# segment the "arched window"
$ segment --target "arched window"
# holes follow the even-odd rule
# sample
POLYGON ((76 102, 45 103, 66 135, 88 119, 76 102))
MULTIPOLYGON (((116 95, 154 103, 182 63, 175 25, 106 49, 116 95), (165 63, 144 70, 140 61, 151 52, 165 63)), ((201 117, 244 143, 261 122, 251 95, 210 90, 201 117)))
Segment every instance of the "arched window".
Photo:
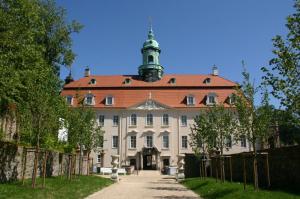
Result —
POLYGON ((148 63, 153 63, 154 61, 154 57, 151 55, 149 55, 148 58, 148 63))

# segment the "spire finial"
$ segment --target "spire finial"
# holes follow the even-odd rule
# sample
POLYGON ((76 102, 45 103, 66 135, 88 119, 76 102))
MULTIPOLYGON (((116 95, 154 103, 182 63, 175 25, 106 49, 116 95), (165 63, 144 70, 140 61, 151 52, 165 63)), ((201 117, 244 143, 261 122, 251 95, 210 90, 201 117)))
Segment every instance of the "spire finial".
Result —
POLYGON ((149 28, 148 39, 154 39, 154 36, 152 26, 152 19, 150 15, 149 17, 149 28))

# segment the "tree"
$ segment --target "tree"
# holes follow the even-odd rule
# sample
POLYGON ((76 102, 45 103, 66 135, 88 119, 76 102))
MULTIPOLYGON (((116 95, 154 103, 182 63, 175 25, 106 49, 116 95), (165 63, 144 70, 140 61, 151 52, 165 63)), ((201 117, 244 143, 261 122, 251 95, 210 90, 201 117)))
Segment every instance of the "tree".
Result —
POLYGON ((275 58, 271 59, 269 63, 269 67, 262 67, 261 69, 265 74, 263 79, 267 84, 271 86, 272 90, 272 95, 280 100, 282 106, 287 108, 287 110, 293 114, 299 119, 295 121, 299 123, 300 115, 300 62, 299 64, 300 56, 300 0, 295 0, 294 8, 297 9, 295 13, 287 17, 287 22, 286 26, 289 32, 285 39, 281 36, 277 35, 273 40, 273 44, 275 49, 273 51, 275 58))
POLYGON ((204 114, 202 113, 194 119, 194 124, 192 127, 191 140, 191 144, 194 150, 200 151, 202 147, 202 152, 210 154, 213 151, 217 151, 219 154, 221 159, 220 164, 221 178, 223 182, 225 179, 224 158, 223 160, 224 151, 228 146, 228 144, 232 144, 232 136, 235 131, 235 117, 231 109, 227 109, 222 105, 215 105, 208 108, 204 114))
POLYGON ((254 182, 254 186, 257 191, 258 187, 258 183, 257 160, 257 149, 256 145, 258 141, 262 141, 269 137, 272 132, 270 130, 272 118, 272 112, 270 108, 268 95, 266 91, 263 93, 262 101, 260 106, 255 106, 254 101, 254 96, 258 91, 259 87, 256 88, 250 81, 250 75, 245 69, 242 74, 244 79, 241 88, 238 88, 235 102, 236 112, 238 120, 237 125, 238 132, 238 137, 245 136, 252 146, 254 156, 253 161, 254 182))

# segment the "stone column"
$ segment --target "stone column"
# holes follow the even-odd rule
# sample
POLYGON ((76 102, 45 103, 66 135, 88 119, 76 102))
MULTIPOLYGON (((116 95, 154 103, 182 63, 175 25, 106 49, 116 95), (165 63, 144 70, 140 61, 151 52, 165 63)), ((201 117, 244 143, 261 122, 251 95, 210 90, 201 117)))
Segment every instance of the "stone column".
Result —
POLYGON ((181 181, 184 180, 185 176, 184 173, 184 169, 185 161, 184 163, 185 154, 178 154, 177 156, 178 160, 177 165, 177 178, 176 176, 177 181, 181 181))
POLYGON ((119 157, 121 156, 117 155, 113 155, 111 156, 112 158, 112 163, 111 161, 112 166, 112 170, 111 179, 115 181, 118 181, 119 180, 118 175, 118 171, 117 173, 119 164, 119 157))

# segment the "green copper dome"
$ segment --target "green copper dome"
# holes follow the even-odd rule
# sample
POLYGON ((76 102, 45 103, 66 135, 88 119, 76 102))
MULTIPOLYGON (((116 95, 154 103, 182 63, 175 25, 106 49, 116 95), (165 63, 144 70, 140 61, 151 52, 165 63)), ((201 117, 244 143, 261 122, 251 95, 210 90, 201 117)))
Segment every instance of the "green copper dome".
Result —
POLYGON ((148 33, 148 37, 146 41, 144 42, 143 47, 140 52, 143 54, 143 63, 139 68, 139 76, 145 81, 149 82, 153 82, 161 79, 163 74, 163 66, 161 66, 159 60, 159 56, 161 51, 159 45, 159 43, 155 40, 154 35, 152 28, 151 27, 148 33))

